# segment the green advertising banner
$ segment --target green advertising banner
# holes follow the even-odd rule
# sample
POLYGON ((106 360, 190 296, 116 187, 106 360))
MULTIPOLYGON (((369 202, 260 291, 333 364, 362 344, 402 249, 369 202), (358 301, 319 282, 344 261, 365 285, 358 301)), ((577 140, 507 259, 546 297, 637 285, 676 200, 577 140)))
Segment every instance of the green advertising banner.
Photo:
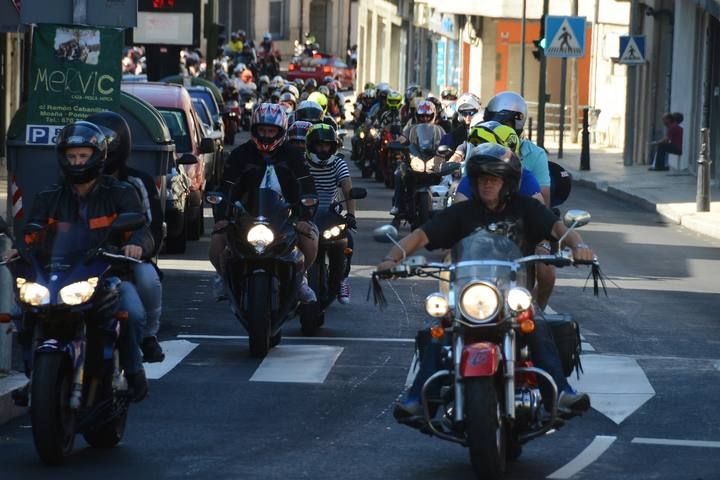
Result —
POLYGON ((33 37, 29 95, 27 109, 27 121, 26 142, 33 144, 54 144, 57 133, 65 125, 85 118, 93 113, 104 110, 117 111, 120 99, 121 65, 123 38, 121 29, 42 24, 35 29, 33 37))

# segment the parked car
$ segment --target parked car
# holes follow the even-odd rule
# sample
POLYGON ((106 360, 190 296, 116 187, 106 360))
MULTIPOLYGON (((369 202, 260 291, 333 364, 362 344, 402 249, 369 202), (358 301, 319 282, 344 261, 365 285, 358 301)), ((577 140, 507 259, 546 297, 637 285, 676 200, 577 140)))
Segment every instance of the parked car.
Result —
POLYGON ((312 78, 320 83, 324 77, 331 76, 339 82, 342 89, 352 89, 354 80, 355 71, 344 62, 333 55, 318 53, 311 56, 297 56, 292 59, 288 67, 287 79, 292 81, 299 78, 305 81, 312 78))
POLYGON ((182 85, 151 82, 146 83, 122 83, 122 89, 145 100, 159 111, 167 125, 176 147, 176 165, 184 170, 190 180, 189 193, 184 214, 184 221, 166 216, 168 227, 165 250, 169 253, 184 253, 186 239, 197 240, 202 234, 204 225, 203 208, 203 200, 207 177, 214 171, 215 141, 205 136, 201 122, 193 107, 190 95, 182 85))
POLYGON ((209 109, 212 119, 212 126, 216 129, 218 128, 225 129, 222 121, 222 105, 218 104, 217 100, 210 88, 203 86, 191 86, 186 88, 188 92, 193 99, 198 98, 203 100, 209 109))
MULTIPOLYGON (((212 187, 207 190, 211 190, 216 186, 221 179, 224 167, 224 129, 213 122, 212 115, 204 99, 193 97, 192 102, 193 106, 202 124, 205 137, 212 138, 215 143, 215 154, 213 162, 213 172, 206 172, 206 182, 212 187)), ((218 123, 222 127, 222 121, 218 123)))

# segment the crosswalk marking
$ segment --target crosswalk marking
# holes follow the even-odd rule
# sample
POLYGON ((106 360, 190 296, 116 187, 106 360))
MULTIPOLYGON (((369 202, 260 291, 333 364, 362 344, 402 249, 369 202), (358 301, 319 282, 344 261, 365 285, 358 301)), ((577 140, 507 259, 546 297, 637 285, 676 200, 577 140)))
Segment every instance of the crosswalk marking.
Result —
POLYGON ((280 345, 271 350, 250 379, 255 382, 308 383, 323 383, 343 350, 341 347, 318 345, 280 345))
POLYGON ((592 442, 583 451, 564 466, 551 474, 546 478, 551 479, 569 479, 594 462, 616 441, 616 436, 596 436, 592 442))
POLYGON ((159 379, 168 373, 174 368, 199 345, 185 340, 171 340, 160 342, 162 348, 165 354, 165 361, 158 363, 153 363, 145 364, 146 375, 148 379, 159 379))

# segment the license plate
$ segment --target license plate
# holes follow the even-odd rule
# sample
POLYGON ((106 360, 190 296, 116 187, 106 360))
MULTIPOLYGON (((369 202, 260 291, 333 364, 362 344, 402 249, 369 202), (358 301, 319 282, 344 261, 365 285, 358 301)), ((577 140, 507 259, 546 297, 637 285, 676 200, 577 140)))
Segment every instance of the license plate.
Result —
POLYGON ((301 71, 306 72, 315 72, 316 68, 314 67, 301 67, 301 71))

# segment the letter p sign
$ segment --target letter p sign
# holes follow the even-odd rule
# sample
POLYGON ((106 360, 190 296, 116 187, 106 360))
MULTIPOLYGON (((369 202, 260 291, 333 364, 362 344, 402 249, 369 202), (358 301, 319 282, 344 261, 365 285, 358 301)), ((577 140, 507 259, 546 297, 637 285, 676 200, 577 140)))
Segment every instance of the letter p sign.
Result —
POLYGON ((27 126, 26 142, 29 144, 42 144, 46 145, 51 143, 49 133, 51 128, 47 126, 31 125, 27 126))

